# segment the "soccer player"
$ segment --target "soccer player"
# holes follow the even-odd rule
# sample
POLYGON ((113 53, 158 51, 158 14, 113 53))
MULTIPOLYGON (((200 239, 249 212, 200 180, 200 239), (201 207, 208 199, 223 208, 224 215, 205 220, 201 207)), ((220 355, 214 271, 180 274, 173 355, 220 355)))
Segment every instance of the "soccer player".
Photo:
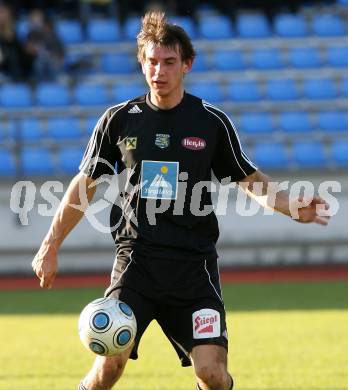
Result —
MULTIPOLYGON (((92 368, 79 385, 80 390, 109 390, 121 376, 128 358, 136 359, 139 341, 149 322, 156 319, 176 351, 183 366, 193 365, 199 390, 229 390, 233 388, 233 380, 227 369, 227 352, 228 340, 223 300, 221 294, 215 245, 218 238, 218 226, 215 214, 210 212, 212 203, 208 184, 213 172, 219 181, 237 182, 252 195, 254 183, 261 182, 266 189, 270 179, 257 169, 242 150, 235 128, 225 113, 199 98, 185 92, 183 84, 184 77, 191 69, 195 55, 190 39, 182 28, 167 22, 163 13, 152 12, 145 15, 138 38, 138 58, 150 90, 147 94, 107 109, 96 125, 80 166, 80 172, 72 181, 58 209, 48 233, 32 263, 33 268, 40 280, 41 287, 51 288, 57 271, 57 252, 64 239, 82 217, 87 206, 94 194, 96 180, 106 174, 113 175, 115 165, 119 174, 126 172, 121 181, 120 197, 113 207, 110 220, 116 247, 116 258, 106 295, 118 298, 130 305, 137 319, 138 331, 134 346, 120 355, 113 357, 97 357, 92 368)), ((328 217, 318 215, 317 206, 324 209, 327 205, 321 198, 315 197, 298 211, 297 220, 301 222, 315 222, 326 226, 328 217)), ((290 217, 291 201, 287 192, 278 191, 274 204, 267 205, 290 217)))

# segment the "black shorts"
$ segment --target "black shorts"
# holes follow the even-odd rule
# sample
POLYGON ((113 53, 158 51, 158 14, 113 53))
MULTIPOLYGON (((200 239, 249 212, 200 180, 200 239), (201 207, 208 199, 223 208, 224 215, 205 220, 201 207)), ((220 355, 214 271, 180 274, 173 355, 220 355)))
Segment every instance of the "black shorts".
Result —
POLYGON ((112 274, 111 283, 105 294, 119 299, 125 302, 133 309, 137 322, 137 334, 134 347, 130 358, 137 359, 138 346, 143 333, 152 320, 156 320, 175 349, 183 366, 191 365, 189 354, 195 345, 210 344, 221 345, 227 349, 228 344, 227 337, 225 311, 221 293, 218 268, 216 259, 197 261, 177 261, 135 256, 129 255, 116 258, 112 274))

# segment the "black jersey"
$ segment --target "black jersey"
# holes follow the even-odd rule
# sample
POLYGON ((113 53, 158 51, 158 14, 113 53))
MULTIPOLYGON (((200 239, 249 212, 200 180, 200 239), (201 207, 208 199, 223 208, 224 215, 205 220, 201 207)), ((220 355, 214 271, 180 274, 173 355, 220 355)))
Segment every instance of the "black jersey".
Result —
POLYGON ((225 113, 212 105, 192 95, 185 93, 181 102, 172 109, 162 110, 152 104, 148 94, 112 107, 107 110, 97 123, 79 169, 95 180, 104 174, 113 174, 113 167, 116 166, 121 188, 119 201, 113 206, 110 219, 111 227, 117 227, 113 234, 117 247, 117 253, 133 251, 144 255, 170 259, 195 259, 210 258, 216 255, 215 245, 219 234, 217 220, 212 208, 211 194, 209 188, 213 172, 219 181, 230 176, 231 181, 239 181, 255 171, 256 167, 247 157, 242 150, 235 128, 225 113), (161 210, 154 215, 150 213, 157 207, 161 210))

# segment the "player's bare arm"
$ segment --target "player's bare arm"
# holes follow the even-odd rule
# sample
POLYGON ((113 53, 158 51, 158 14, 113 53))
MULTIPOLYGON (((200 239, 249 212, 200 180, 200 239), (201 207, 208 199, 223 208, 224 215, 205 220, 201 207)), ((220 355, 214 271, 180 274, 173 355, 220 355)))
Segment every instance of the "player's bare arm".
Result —
POLYGON ((320 196, 315 196, 307 200, 305 196, 301 196, 295 199, 290 198, 289 192, 281 189, 277 183, 273 181, 266 175, 259 170, 258 170, 246 177, 238 183, 245 192, 264 207, 270 208, 290 217, 299 222, 304 223, 309 223, 313 222, 322 225, 327 225, 330 217, 328 211, 329 205, 320 196))
POLYGON ((62 243, 71 230, 78 224, 95 193, 96 188, 93 184, 93 180, 82 173, 78 173, 72 180, 56 212, 49 230, 40 247, 32 263, 32 267, 35 273, 40 280, 40 286, 44 288, 51 288, 53 284, 57 271, 58 266, 57 261, 57 257, 58 251, 62 243), (71 207, 76 204, 79 207, 71 207))

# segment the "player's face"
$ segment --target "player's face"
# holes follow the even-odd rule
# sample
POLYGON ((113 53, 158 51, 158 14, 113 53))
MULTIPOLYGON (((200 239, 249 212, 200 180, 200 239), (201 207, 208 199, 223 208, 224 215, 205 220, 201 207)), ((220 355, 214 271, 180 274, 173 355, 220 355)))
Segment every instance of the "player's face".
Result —
POLYGON ((191 69, 192 65, 191 61, 184 62, 182 61, 179 49, 175 50, 164 46, 149 44, 146 48, 143 62, 142 63, 142 69, 152 94, 154 94, 163 98, 182 92, 183 88, 183 80, 184 74, 188 72, 191 69))

